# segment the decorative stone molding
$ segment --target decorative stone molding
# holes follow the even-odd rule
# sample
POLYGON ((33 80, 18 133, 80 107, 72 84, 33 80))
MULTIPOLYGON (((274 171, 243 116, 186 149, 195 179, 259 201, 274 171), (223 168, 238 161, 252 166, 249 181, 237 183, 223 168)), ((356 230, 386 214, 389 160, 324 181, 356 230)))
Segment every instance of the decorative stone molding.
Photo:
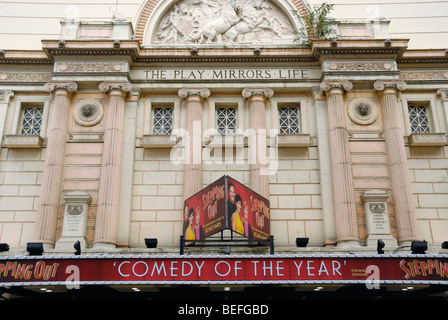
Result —
POLYGON ((58 71, 63 72, 117 72, 122 71, 126 68, 123 63, 58 63, 57 66, 58 71))
POLYGON ((74 110, 74 118, 76 122, 80 125, 85 126, 91 126, 95 125, 100 122, 103 117, 104 113, 104 108, 102 104, 97 100, 91 99, 87 99, 79 102, 75 105, 74 110))
POLYGON ((0 81, 4 81, 25 82, 47 82, 51 80, 52 74, 50 73, 33 73, 11 72, 6 72, 4 73, 0 73, 0 81))
POLYGON ((371 100, 365 99, 356 99, 349 103, 348 109, 348 113, 351 120, 358 124, 363 125, 367 125, 372 123, 376 121, 378 117, 378 109, 376 105, 371 100))
POLYGON ((30 135, 12 134, 8 134, 4 136, 3 145, 3 147, 10 148, 42 148, 43 144, 43 140, 41 136, 37 135, 30 135))
POLYGON ((106 82, 101 82, 99 86, 99 90, 105 93, 107 93, 111 91, 120 91, 127 94, 128 93, 132 90, 132 84, 127 82, 118 83, 106 82))
POLYGON ((5 91, 0 91, 0 102, 9 102, 9 99, 13 97, 14 96, 14 92, 9 90, 5 91))
POLYGON ((180 90, 179 88, 178 95, 183 99, 184 99, 191 96, 198 96, 205 99, 206 97, 207 99, 210 95, 210 90, 206 88, 181 88, 180 90))
POLYGON ((448 101, 448 89, 440 89, 438 90, 437 91, 437 95, 440 95, 442 99, 442 100, 447 101, 448 101))
POLYGON ((394 69, 392 63, 386 62, 346 62, 342 63, 330 63, 328 68, 332 71, 384 71, 390 70, 394 69))
POLYGON ((247 99, 252 97, 255 96, 259 96, 267 98, 271 98, 274 94, 274 91, 270 88, 257 88, 253 87, 255 88, 247 88, 243 89, 242 94, 243 97, 247 99))
POLYGON ((397 90, 401 91, 406 90, 407 86, 406 82, 402 81, 395 81, 391 82, 383 81, 376 81, 374 84, 374 89, 381 92, 388 89, 397 90))
POLYGON ((338 82, 323 81, 320 85, 321 90, 326 93, 334 89, 342 91, 349 91, 353 89, 353 84, 349 81, 338 82))
POLYGON ((446 133, 414 133, 409 136, 409 142, 410 146, 443 146, 448 145, 448 143, 446 133))
POLYGON ((78 87, 76 83, 75 82, 63 83, 62 83, 49 82, 44 85, 44 90, 48 92, 52 92, 56 90, 64 90, 68 92, 72 93, 76 91, 78 87))
POLYGON ((444 80, 448 79, 448 70, 443 70, 445 71, 401 71, 400 74, 400 78, 404 80, 444 80))

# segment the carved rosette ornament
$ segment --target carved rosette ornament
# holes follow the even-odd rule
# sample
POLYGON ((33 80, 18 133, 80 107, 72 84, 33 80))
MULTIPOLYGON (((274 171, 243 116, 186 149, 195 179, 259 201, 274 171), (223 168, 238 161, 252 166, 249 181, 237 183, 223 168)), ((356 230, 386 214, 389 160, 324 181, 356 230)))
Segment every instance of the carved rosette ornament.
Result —
POLYGON ((348 113, 352 121, 358 124, 362 125, 366 125, 371 124, 377 120, 378 116, 378 109, 376 105, 371 100, 363 99, 356 99, 351 102, 348 107, 348 113))
POLYGON ((74 112, 74 118, 76 122, 80 125, 85 126, 92 126, 100 122, 103 117, 104 113, 104 108, 102 104, 97 100, 91 99, 86 99, 88 100, 83 100, 79 102, 75 105, 74 112))

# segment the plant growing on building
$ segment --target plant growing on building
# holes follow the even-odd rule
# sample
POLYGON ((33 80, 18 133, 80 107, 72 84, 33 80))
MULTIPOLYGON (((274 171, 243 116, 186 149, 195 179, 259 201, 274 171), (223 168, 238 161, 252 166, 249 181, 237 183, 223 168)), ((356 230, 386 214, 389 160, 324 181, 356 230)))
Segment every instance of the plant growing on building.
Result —
POLYGON ((297 10, 293 12, 304 22, 304 26, 298 30, 297 35, 297 41, 300 41, 302 45, 310 46, 310 39, 323 40, 331 40, 337 38, 337 33, 334 27, 336 23, 335 19, 329 17, 330 12, 334 9, 334 5, 325 2, 319 6, 315 6, 306 13, 305 15, 301 16, 297 10))

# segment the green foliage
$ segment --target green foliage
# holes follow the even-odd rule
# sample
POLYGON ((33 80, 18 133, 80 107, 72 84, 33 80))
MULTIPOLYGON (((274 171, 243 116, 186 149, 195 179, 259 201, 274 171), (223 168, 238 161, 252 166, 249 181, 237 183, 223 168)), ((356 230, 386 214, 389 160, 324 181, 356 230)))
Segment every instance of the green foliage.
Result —
POLYGON ((298 11, 295 11, 296 16, 297 15, 304 20, 305 26, 300 29, 297 34, 298 36, 298 40, 304 45, 309 45, 309 39, 323 39, 327 40, 336 39, 337 35, 336 31, 333 27, 337 22, 332 18, 327 17, 333 9, 334 5, 332 4, 324 3, 319 6, 314 6, 314 8, 308 12, 308 14, 302 17, 300 17, 298 11))

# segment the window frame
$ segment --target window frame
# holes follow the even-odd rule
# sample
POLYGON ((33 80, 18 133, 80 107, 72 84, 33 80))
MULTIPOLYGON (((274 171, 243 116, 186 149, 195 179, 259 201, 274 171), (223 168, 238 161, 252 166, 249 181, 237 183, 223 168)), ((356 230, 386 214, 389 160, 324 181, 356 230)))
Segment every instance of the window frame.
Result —
POLYGON ((13 118, 12 125, 9 131, 11 135, 12 134, 21 135, 26 135, 21 133, 22 132, 24 112, 26 107, 40 107, 43 109, 42 116, 42 121, 39 136, 43 138, 47 136, 47 128, 49 120, 50 112, 49 108, 50 100, 49 96, 17 96, 14 109, 13 110, 13 118))

